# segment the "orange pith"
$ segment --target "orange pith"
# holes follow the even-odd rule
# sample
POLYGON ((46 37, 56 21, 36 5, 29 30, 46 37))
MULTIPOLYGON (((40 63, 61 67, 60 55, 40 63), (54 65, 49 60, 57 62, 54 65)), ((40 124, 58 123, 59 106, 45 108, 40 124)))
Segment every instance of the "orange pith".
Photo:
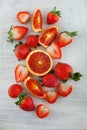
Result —
POLYGON ((49 28, 48 28, 45 30, 43 32, 40 36, 39 39, 39 44, 40 44, 45 47, 48 47, 53 41, 58 32, 58 27, 57 26, 53 26, 49 28))
POLYGON ((28 91, 29 92, 36 97, 41 98, 45 98, 45 94, 42 87, 39 82, 34 79, 31 77, 27 77, 24 82, 24 85, 25 87, 28 91))
POLYGON ((30 52, 26 59, 26 66, 31 74, 38 76, 42 76, 48 73, 52 68, 52 59, 48 53, 42 50, 35 50, 31 52, 30 52))
POLYGON ((41 32, 42 30, 42 16, 41 11, 38 7, 38 9, 36 9, 33 15, 32 20, 32 25, 33 31, 37 32, 41 32))

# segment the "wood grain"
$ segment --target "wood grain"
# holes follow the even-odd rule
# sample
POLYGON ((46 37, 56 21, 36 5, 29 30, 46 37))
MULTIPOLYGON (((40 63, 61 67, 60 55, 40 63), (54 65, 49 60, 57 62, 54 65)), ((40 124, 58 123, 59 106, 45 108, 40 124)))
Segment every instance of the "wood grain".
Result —
MULTIPOLYGON (((39 1, 31 0, 33 1, 25 0, 24 1, 18 0, 3 0, 4 4, 0 5, 0 59, 0 130, 22 130, 26 129, 35 130, 52 130, 50 129, 57 130, 69 130, 73 129, 74 130, 78 129, 78 130, 82 129, 83 130, 87 129, 87 55, 87 26, 86 28, 87 20, 87 0, 49 0, 37 0, 39 1), (8 88, 11 84, 15 83, 14 74, 14 70, 15 66, 19 63, 15 57, 13 51, 16 42, 12 44, 8 44, 6 41, 8 36, 7 37, 7 33, 11 25, 20 25, 17 21, 16 16, 17 12, 21 10, 29 10, 32 16, 34 10, 38 7, 40 7, 41 8, 44 19, 44 26, 42 27, 47 27, 46 20, 46 15, 48 11, 52 9, 55 5, 56 5, 59 10, 61 10, 61 13, 62 17, 57 25, 60 27, 60 31, 66 31, 64 30, 72 31, 77 30, 78 32, 78 36, 74 38, 74 39, 73 43, 65 48, 62 49, 63 56, 61 60, 60 61, 68 63, 72 65, 75 71, 79 71, 83 74, 83 78, 77 83, 75 83, 71 81, 70 82, 73 86, 73 91, 71 95, 66 98, 60 98, 59 96, 59 99, 55 104, 51 105, 46 102, 47 101, 37 99, 32 96, 34 100, 36 105, 40 103, 44 103, 45 104, 50 108, 51 112, 51 113, 47 118, 43 119, 42 120, 37 118, 35 112, 25 112, 20 110, 14 103, 17 99, 14 100, 9 98, 7 92, 8 88)), ((34 32, 31 30, 30 23, 25 25, 30 28, 29 34, 34 32)), ((3 2, 1 1, 0 1, 1 4, 3 2)), ((20 62, 23 63, 23 61, 20 62)))

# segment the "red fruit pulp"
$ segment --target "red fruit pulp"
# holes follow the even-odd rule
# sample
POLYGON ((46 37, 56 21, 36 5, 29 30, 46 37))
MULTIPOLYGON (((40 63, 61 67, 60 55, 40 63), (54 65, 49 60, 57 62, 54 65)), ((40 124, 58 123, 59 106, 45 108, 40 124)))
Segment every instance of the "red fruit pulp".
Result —
POLYGON ((26 82, 27 90, 29 90, 29 92, 37 97, 44 97, 44 92, 41 85, 35 80, 31 78, 32 79, 30 79, 26 82))
POLYGON ((30 56, 28 63, 32 71, 33 71, 40 74, 41 73, 47 72, 45 71, 48 70, 50 66, 51 62, 50 64, 50 60, 46 54, 39 52, 38 52, 34 53, 34 54, 30 56))

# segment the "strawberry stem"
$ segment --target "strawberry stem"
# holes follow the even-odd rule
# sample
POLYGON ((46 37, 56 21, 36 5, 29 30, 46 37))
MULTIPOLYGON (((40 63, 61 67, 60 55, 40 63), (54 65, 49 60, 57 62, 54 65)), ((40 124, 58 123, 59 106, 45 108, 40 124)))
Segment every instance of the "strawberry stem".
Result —
POLYGON ((20 105, 22 101, 27 95, 27 93, 24 93, 19 96, 19 100, 16 102, 15 103, 16 105, 20 105))
POLYGON ((80 79, 83 75, 79 72, 74 72, 76 73, 71 74, 70 78, 67 79, 62 81, 64 83, 65 83, 70 79, 74 80, 76 82, 80 80, 80 79))
POLYGON ((54 14, 59 15, 57 16, 61 17, 61 15, 60 11, 57 11, 56 9, 56 5, 51 12, 54 14))
POLYGON ((70 78, 75 81, 76 81, 76 82, 80 80, 80 78, 84 75, 80 74, 82 73, 76 72, 72 74, 70 78))
POLYGON ((71 32, 65 31, 65 33, 66 33, 70 36, 72 37, 77 36, 77 32, 75 31, 71 32))

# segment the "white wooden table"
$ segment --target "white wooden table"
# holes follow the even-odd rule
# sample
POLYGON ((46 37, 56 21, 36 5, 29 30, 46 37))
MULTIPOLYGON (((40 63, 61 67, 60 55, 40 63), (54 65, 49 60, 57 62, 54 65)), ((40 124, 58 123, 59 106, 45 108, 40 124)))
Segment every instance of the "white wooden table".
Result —
MULTIPOLYGON (((74 130, 78 129, 78 130, 82 129, 83 130, 87 129, 87 0, 36 0, 38 1, 32 0, 0 0, 0 130, 25 130, 23 129, 30 130, 52 130, 50 129, 57 130, 69 130, 73 129, 74 130), (40 7, 44 16, 44 24, 45 22, 44 28, 46 24, 45 18, 48 11, 54 7, 55 5, 61 12, 62 17, 58 24, 60 27, 60 31, 66 31, 64 30, 72 31, 77 30, 78 32, 78 36, 74 39, 73 43, 65 48, 62 49, 63 56, 61 60, 63 62, 64 62, 68 63, 72 65, 75 71, 79 71, 83 74, 83 78, 77 83, 75 83, 71 81, 70 82, 73 86, 73 91, 71 95, 66 98, 59 98, 59 99, 55 104, 51 105, 41 100, 32 97, 34 100, 36 105, 39 103, 44 103, 51 109, 51 113, 47 118, 43 119, 38 119, 35 114, 35 112, 26 112, 22 111, 17 107, 14 105, 15 100, 9 98, 7 92, 8 88, 11 84, 15 83, 14 74, 14 70, 15 66, 19 63, 15 57, 13 51, 13 50, 15 43, 9 45, 6 41, 7 37, 7 33, 11 25, 21 25, 17 22, 16 17, 16 13, 21 10, 29 10, 32 14, 35 9, 35 8, 40 7)), ((30 25, 25 25, 30 27, 30 33, 34 33, 31 30, 30 25)))

